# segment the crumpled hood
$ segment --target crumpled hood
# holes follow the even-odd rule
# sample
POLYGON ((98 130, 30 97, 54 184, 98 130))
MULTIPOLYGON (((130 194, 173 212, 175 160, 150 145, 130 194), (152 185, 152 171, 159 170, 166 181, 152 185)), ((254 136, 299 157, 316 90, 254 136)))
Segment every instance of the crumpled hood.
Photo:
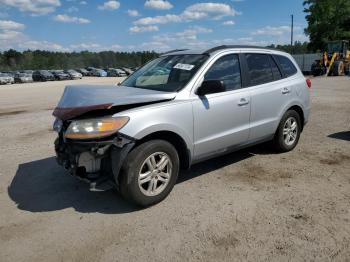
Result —
POLYGON ((73 86, 67 86, 58 104, 53 113, 53 115, 62 120, 70 119, 91 111, 105 109, 109 109, 115 106, 146 103, 151 102, 171 100, 175 98, 176 93, 163 92, 159 91, 122 86, 85 85, 77 85, 73 86))

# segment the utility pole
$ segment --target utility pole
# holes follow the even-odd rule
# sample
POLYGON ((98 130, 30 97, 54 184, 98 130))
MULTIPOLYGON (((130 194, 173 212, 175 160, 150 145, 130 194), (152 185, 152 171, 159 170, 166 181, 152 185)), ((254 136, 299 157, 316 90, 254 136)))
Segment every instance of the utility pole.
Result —
POLYGON ((293 13, 291 16, 291 47, 293 47, 293 30, 294 24, 293 13))

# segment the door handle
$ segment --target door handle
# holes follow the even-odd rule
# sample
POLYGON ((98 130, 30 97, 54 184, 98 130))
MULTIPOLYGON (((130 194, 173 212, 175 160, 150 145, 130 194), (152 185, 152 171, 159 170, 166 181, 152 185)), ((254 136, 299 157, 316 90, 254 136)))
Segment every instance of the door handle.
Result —
POLYGON ((249 104, 249 100, 245 98, 241 98, 238 103, 238 106, 241 106, 249 104))
POLYGON ((283 88, 282 90, 282 94, 286 94, 290 93, 290 89, 288 88, 283 88))

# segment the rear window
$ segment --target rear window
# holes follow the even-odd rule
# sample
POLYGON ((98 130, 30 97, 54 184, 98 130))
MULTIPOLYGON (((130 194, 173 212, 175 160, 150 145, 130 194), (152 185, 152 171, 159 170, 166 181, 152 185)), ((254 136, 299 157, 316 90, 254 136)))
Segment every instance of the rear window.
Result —
POLYGON ((270 63, 269 56, 265 54, 245 54, 248 67, 249 71, 250 81, 250 85, 252 86, 254 85, 258 85, 274 81, 274 78, 272 72, 270 63))
POLYGON ((279 55, 276 55, 274 56, 280 65, 285 77, 288 77, 293 75, 297 73, 297 69, 294 65, 287 57, 279 55))

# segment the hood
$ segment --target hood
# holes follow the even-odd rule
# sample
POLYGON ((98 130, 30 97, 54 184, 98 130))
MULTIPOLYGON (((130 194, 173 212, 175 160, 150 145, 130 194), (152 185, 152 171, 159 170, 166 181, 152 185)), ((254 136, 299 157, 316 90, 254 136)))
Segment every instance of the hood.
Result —
POLYGON ((79 85, 75 86, 67 86, 58 104, 53 113, 53 115, 62 120, 70 119, 91 111, 107 109, 117 106, 136 104, 150 103, 153 102, 171 100, 175 98, 176 93, 163 92, 159 91, 122 86, 85 85, 79 85))

